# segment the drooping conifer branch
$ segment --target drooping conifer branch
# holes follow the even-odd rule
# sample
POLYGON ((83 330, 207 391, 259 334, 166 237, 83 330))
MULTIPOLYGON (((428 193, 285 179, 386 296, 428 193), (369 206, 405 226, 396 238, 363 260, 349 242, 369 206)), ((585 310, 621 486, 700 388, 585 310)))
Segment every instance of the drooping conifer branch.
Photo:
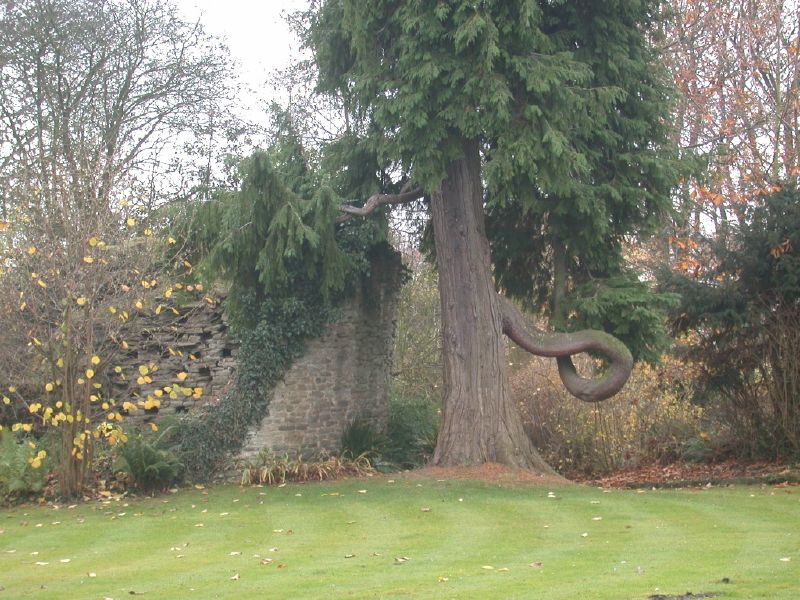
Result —
POLYGON ((623 343, 609 334, 598 330, 586 330, 570 333, 554 333, 537 330, 529 326, 519 311, 511 301, 498 294, 502 315, 503 333, 525 350, 537 356, 557 358, 559 374, 562 381, 569 392, 581 400, 588 402, 596 402, 609 398, 618 392, 628 380, 633 364, 632 354, 623 343), (578 374, 570 357, 581 352, 596 352, 602 354, 608 361, 608 367, 603 375, 595 379, 584 378, 578 374))
POLYGON ((356 216, 363 217, 368 215, 380 206, 405 204, 424 197, 424 192, 420 189, 414 189, 396 194, 375 194, 368 199, 365 204, 361 207, 350 205, 343 205, 338 208, 343 214, 336 219, 336 223, 342 223, 356 216))

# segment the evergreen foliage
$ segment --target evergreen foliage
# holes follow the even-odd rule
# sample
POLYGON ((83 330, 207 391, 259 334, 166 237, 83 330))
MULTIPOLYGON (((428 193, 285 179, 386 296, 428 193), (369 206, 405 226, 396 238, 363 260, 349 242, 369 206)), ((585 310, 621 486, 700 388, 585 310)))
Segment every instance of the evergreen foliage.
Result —
POLYGON ((258 151, 242 163, 240 191, 227 192, 195 208, 179 226, 184 241, 195 250, 204 270, 229 285, 226 307, 231 320, 231 333, 240 343, 236 386, 216 404, 207 406, 182 422, 178 436, 181 456, 190 477, 197 480, 206 479, 223 466, 227 456, 241 448, 248 428, 267 413, 272 389, 304 349, 306 340, 319 336, 336 314, 336 304, 359 287, 362 278, 369 276, 372 260, 387 250, 385 223, 374 219, 335 224, 340 198, 331 185, 341 183, 311 163, 288 117, 277 114, 278 142, 267 150, 258 151))
POLYGON ((170 450, 162 447, 162 440, 171 432, 168 428, 155 439, 145 439, 141 433, 131 436, 126 443, 121 445, 116 468, 127 474, 135 485, 143 491, 149 493, 166 490, 170 486, 181 481, 186 468, 170 450))
POLYGON ((6 430, 0 432, 0 501, 5 501, 41 491, 44 487, 45 480, 48 470, 40 465, 34 467, 31 463, 31 449, 25 439, 19 440, 17 436, 6 430))
POLYGON ((728 235, 706 250, 712 258, 698 278, 691 278, 674 273, 662 274, 663 288, 680 293, 682 301, 674 312, 675 329, 680 332, 692 332, 698 339, 689 352, 703 365, 698 402, 709 403, 721 399, 727 407, 729 425, 738 439, 735 444, 738 450, 752 455, 772 457, 800 453, 800 334, 796 328, 800 314, 800 192, 790 184, 781 190, 748 207, 743 222, 729 230, 728 235))
POLYGON ((318 11, 311 14, 306 44, 313 49, 319 70, 319 91, 340 95, 353 113, 370 117, 372 125, 362 136, 384 161, 394 161, 420 186, 431 192, 441 183, 447 164, 461 153, 461 139, 481 139, 489 235, 497 284, 509 294, 542 311, 553 292, 553 246, 566 255, 567 285, 575 315, 568 329, 606 323, 631 346, 637 358, 655 359, 664 342, 663 317, 669 297, 660 297, 625 271, 619 254, 623 238, 650 234, 669 205, 669 191, 677 176, 679 163, 668 139, 668 124, 664 119, 671 92, 646 36, 659 14, 659 0, 548 2, 448 2, 432 3, 353 0, 346 2, 322 2, 318 11), (597 287, 602 289, 602 299, 594 303, 597 287), (628 310, 628 302, 634 302, 638 310, 628 310))

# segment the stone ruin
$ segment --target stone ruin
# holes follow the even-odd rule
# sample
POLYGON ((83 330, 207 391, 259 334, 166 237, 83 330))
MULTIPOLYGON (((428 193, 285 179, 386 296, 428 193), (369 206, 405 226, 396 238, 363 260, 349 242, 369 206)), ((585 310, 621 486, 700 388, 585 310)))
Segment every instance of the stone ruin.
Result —
MULTIPOLYGON (((352 295, 337 308, 337 317, 319 338, 308 341, 305 353, 296 360, 270 394, 267 413, 260 422, 252 425, 243 445, 242 457, 251 457, 264 449, 280 454, 312 456, 322 450, 339 451, 343 432, 356 419, 365 420, 378 431, 385 426, 388 415, 388 397, 396 316, 402 272, 399 256, 394 253, 373 262, 372 273, 352 295)), ((203 388, 203 396, 197 399, 181 395, 175 400, 162 396, 160 407, 125 417, 146 422, 165 415, 184 416, 206 403, 219 401, 235 384, 239 345, 232 339, 222 305, 200 302, 184 308, 184 314, 173 324, 174 318, 154 318, 129 341, 131 352, 127 360, 131 367, 152 363, 160 366, 151 376, 155 386, 171 385, 180 371, 188 373, 185 384, 203 388)), ((136 390, 132 384, 127 393, 136 390)))

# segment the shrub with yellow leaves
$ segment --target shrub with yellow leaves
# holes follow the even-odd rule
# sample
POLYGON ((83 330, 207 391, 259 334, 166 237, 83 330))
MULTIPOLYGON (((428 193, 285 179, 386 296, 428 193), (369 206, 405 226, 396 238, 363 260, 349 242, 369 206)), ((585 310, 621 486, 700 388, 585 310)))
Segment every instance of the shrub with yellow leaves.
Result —
MULTIPOLYGON (((192 269, 179 247, 158 234, 154 223, 139 231, 136 224, 148 222, 145 214, 131 201, 62 226, 19 207, 0 232, 0 314, 7 325, 0 343, 0 360, 5 367, 0 377, 0 428, 16 435, 29 434, 38 436, 51 429, 59 448, 53 448, 61 495, 78 496, 88 481, 96 442, 115 446, 128 440, 123 428, 125 415, 142 411, 157 413, 163 396, 201 398, 203 389, 186 386, 187 372, 171 373, 168 381, 154 379, 158 364, 141 365, 131 373, 119 364, 129 363, 130 339, 150 314, 173 320, 173 327, 178 328, 182 301, 203 298, 203 285, 186 276, 192 269)), ((33 453, 27 467, 42 469, 45 454, 33 453)))

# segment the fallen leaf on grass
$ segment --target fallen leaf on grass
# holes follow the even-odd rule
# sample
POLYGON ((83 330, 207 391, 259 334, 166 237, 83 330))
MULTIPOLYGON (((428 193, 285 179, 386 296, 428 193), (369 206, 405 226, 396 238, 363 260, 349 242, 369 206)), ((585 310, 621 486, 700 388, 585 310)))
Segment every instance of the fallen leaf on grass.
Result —
POLYGON ((278 569, 282 569, 287 567, 288 565, 284 563, 279 563, 277 566, 278 569))
POLYGON ((241 552, 239 551, 233 551, 228 554, 231 556, 240 556, 241 554, 241 552))
POLYGON ((240 575, 238 573, 234 575, 229 579, 234 580, 238 580, 240 579, 240 575))
POLYGON ((481 567, 481 568, 485 570, 493 570, 496 568, 493 566, 489 565, 485 565, 481 567))
POLYGON ((602 519, 602 517, 596 516, 598 517, 593 517, 592 520, 595 521, 601 521, 602 519))
POLYGON ((422 512, 429 512, 432 510, 428 507, 423 507, 419 510, 422 512))
POLYGON ((396 564, 401 564, 410 560, 410 558, 405 556, 401 556, 399 557, 395 557, 395 559, 394 559, 396 564))
POLYGON ((353 554, 347 554, 343 557, 346 559, 354 558, 356 556, 353 554))
POLYGON ((528 566, 532 568, 541 568, 543 564, 541 561, 535 561, 531 563, 530 562, 528 566))
POLYGON ((71 562, 71 559, 67 558, 63 559, 59 559, 61 560, 59 562, 63 563, 67 563, 71 562))
POLYGON ((509 572, 510 570, 510 569, 506 567, 503 567, 496 570, 499 572, 509 572))
POLYGON ((49 562, 41 561, 37 561, 35 564, 39 566, 45 566, 49 564, 49 562))
POLYGON ((94 572, 90 572, 86 575, 90 578, 96 578, 97 576, 98 575, 94 572))
POLYGON ((783 557, 779 559, 781 560, 779 561, 784 562, 789 562, 791 561, 791 557, 783 557))
POLYGON ((260 564, 265 565, 265 564, 269 564, 273 562, 273 559, 268 558, 264 558, 260 560, 260 564))
POLYGON ((449 581, 449 578, 444 576, 438 576, 437 579, 438 583, 439 581, 440 583, 449 581))

